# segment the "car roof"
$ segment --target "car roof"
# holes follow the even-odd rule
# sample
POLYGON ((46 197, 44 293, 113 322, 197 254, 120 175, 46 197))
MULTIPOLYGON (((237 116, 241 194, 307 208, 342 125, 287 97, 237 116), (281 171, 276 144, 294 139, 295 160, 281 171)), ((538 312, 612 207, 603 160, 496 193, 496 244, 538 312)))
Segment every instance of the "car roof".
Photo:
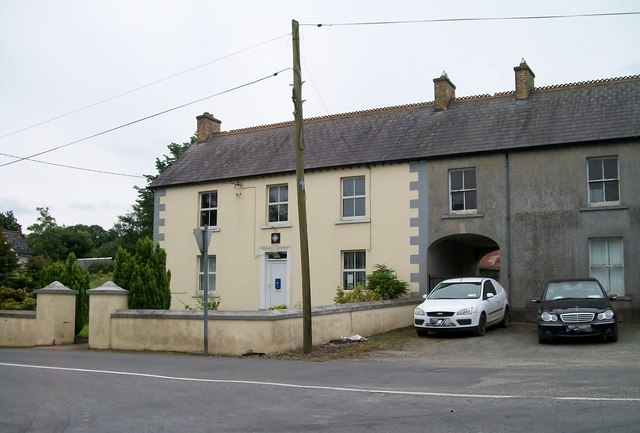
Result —
POLYGON ((463 282, 472 283, 477 283, 482 282, 486 280, 490 280, 490 278, 482 277, 462 277, 458 278, 454 278, 448 279, 441 281, 441 283, 465 283, 463 282))
POLYGON ((549 280, 547 284, 554 283, 564 282, 568 282, 595 281, 599 281, 595 278, 590 277, 586 277, 584 278, 573 278, 559 279, 555 279, 549 280))

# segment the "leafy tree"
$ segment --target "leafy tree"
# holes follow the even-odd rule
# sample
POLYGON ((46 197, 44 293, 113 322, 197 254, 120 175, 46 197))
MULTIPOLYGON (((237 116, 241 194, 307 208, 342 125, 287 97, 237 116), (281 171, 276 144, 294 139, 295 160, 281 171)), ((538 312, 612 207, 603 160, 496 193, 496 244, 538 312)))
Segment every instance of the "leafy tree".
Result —
POLYGON ((86 292, 89 288, 90 280, 89 274, 83 270, 81 266, 76 263, 76 255, 71 252, 64 262, 58 261, 42 270, 42 278, 49 284, 55 281, 58 281, 70 289, 79 291, 76 297, 75 332, 77 335, 86 324, 88 319, 88 297, 86 292))
POLYGON ((13 211, 9 210, 8 212, 0 213, 0 229, 4 229, 13 231, 17 231, 21 232, 22 228, 13 214, 13 211))
POLYGON ((18 267, 18 262, 17 257, 11 246, 4 235, 3 231, 0 229, 0 286, 6 285, 11 278, 18 267))
POLYGON ((44 256, 54 261, 59 261, 64 260, 71 252, 78 257, 87 257, 96 248, 96 243, 107 237, 107 232, 98 225, 88 226, 80 224, 72 226, 59 226, 56 222, 55 218, 50 214, 48 208, 36 208, 40 214, 36 223, 28 227, 30 233, 27 237, 27 242, 36 254, 44 256))
POLYGON ((170 272, 166 270, 166 252, 156 244, 155 248, 150 238, 144 238, 137 241, 134 255, 121 248, 116 255, 113 279, 114 283, 123 288, 129 290, 129 309, 169 309, 171 304, 170 285, 170 272))
POLYGON ((382 299, 396 299, 407 293, 409 284, 398 279, 394 270, 385 265, 377 264, 376 263, 374 272, 366 277, 367 281, 367 289, 378 293, 382 299))
POLYGON ((142 187, 134 186, 138 193, 138 197, 135 203, 132 207, 132 211, 124 215, 118 217, 118 222, 114 225, 113 229, 121 243, 122 247, 131 250, 135 247, 137 240, 146 237, 153 238, 154 200, 154 193, 148 186, 187 150, 196 142, 196 136, 192 136, 189 141, 181 144, 174 143, 168 144, 169 155, 164 154, 162 158, 156 158, 155 165, 157 172, 155 175, 145 175, 147 182, 147 187, 142 187))

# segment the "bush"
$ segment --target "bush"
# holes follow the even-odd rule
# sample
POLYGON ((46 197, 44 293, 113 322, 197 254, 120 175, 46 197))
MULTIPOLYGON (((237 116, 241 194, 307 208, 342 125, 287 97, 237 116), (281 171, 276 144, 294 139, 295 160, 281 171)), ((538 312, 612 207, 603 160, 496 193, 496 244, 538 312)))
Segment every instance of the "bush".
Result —
POLYGON ((285 304, 278 304, 280 305, 276 305, 269 308, 268 310, 283 310, 288 308, 289 307, 285 304))
POLYGON ((367 281, 367 289, 379 294, 381 299, 396 299, 404 295, 408 292, 408 283, 405 282, 398 279, 394 270, 386 266, 387 265, 376 264, 374 272, 366 277, 367 281))
POLYGON ((361 285, 357 285, 351 290, 346 291, 339 287, 337 289, 336 296, 333 301, 337 304, 360 302, 376 301, 382 299, 378 293, 374 291, 369 290, 361 285))
MULTIPOLYGON (((221 302, 221 297, 217 295, 211 294, 208 295, 209 301, 207 307, 208 310, 217 310, 221 302)), ((193 307, 189 305, 183 303, 186 310, 204 310, 204 296, 197 296, 196 299, 197 307, 193 307)))
POLYGON ((0 310, 36 310, 36 298, 34 294, 24 289, 14 289, 6 287, 0 287, 0 310))

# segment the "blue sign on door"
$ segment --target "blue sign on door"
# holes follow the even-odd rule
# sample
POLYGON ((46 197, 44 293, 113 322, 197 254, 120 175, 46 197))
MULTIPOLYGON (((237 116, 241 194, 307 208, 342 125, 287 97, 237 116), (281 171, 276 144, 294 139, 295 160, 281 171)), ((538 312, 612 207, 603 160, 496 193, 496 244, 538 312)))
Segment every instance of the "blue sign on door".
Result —
POLYGON ((275 281, 275 289, 277 290, 281 290, 281 278, 276 278, 275 281))

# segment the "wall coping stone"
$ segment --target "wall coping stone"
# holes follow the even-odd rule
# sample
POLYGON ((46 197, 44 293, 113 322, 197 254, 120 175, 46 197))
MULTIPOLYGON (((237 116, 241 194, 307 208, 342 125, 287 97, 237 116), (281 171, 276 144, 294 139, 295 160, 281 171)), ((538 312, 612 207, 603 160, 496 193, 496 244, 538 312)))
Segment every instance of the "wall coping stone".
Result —
POLYGON ((20 318, 35 319, 36 317, 36 311, 34 310, 0 310, 0 317, 11 317, 20 318))
POLYGON ((122 288, 117 285, 111 281, 107 281, 107 282, 97 288, 91 289, 86 292, 89 295, 128 295, 129 291, 122 288))
POLYGON ((55 281, 50 284, 44 288, 32 291, 35 294, 54 294, 73 295, 77 295, 79 291, 73 290, 68 288, 58 281, 55 281))
MULTIPOLYGON (((234 311, 228 311, 212 310, 208 312, 208 320, 239 320, 272 321, 286 319, 303 318, 302 309, 294 308, 280 310, 234 311)), ((389 308, 420 304, 423 299, 402 299, 366 302, 333 305, 316 307, 312 308, 312 316, 318 316, 348 312, 363 311, 384 308, 389 308)), ((112 318, 162 319, 169 320, 173 319, 192 320, 204 320, 204 311, 200 310, 120 310, 111 314, 112 318)))

